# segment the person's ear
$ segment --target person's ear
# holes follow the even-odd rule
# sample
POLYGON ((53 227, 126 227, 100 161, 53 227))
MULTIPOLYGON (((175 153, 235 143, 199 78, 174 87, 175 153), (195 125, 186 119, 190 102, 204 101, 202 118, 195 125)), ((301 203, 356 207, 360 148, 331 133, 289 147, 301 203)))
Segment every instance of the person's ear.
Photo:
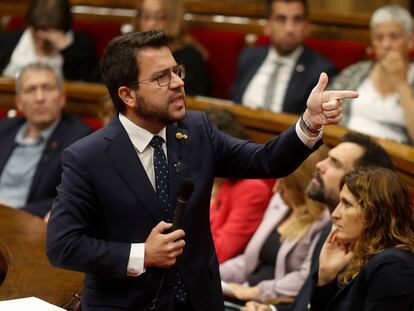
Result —
POLYGON ((271 37, 271 33, 270 18, 266 21, 266 22, 263 28, 263 33, 265 36, 270 38, 271 37))
POLYGON ((304 38, 308 38, 310 34, 310 30, 311 30, 310 24, 308 20, 305 20, 304 23, 304 38))
POLYGON ((66 96, 64 92, 61 92, 60 99, 60 107, 63 111, 64 106, 65 108, 66 102, 66 96))
POLYGON ((128 108, 135 108, 136 104, 136 96, 134 91, 130 88, 125 86, 122 86, 118 88, 118 95, 128 108))
POLYGON ((17 94, 15 97, 15 105, 18 112, 22 112, 23 108, 20 98, 19 94, 18 96, 17 94))
POLYGON ((414 34, 410 34, 412 35, 409 35, 408 40, 408 50, 411 52, 414 48, 414 34))

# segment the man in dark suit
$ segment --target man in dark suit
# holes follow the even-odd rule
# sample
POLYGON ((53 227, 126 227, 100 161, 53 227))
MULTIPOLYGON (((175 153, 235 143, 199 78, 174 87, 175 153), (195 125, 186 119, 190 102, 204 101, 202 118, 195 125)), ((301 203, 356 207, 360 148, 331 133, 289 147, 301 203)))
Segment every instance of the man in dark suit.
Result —
POLYGON ((271 39, 271 46, 248 48, 243 51, 239 58, 236 80, 232 89, 231 100, 253 108, 267 109, 276 112, 284 112, 296 114, 301 114, 306 108, 306 100, 313 87, 317 82, 321 72, 325 72, 330 76, 336 74, 336 69, 331 63, 318 53, 303 45, 304 40, 309 32, 307 17, 308 9, 306 0, 270 0, 268 5, 269 11, 269 17, 263 32, 271 39))
MULTIPOLYGON (((328 156, 326 159, 317 163, 314 177, 309 184, 307 194, 310 198, 325 204, 331 212, 334 210, 339 202, 339 186, 341 178, 350 171, 357 168, 371 166, 382 167, 392 169, 393 167, 391 159, 384 149, 367 136, 353 132, 348 132, 342 139, 341 143, 328 152, 328 156)), ((314 284, 312 276, 319 269, 319 255, 327 237, 332 229, 330 223, 322 232, 320 237, 315 247, 314 252, 312 257, 310 273, 292 305, 281 304, 273 306, 250 302, 241 310, 246 311, 303 311, 310 310, 310 298, 314 284)))
POLYGON ((210 230, 209 215, 210 196, 214 177, 233 178, 256 178, 284 176, 294 170, 320 143, 322 125, 339 121, 341 117, 341 98, 358 96, 356 92, 336 92, 324 91, 329 79, 324 73, 308 99, 306 112, 297 124, 266 144, 260 145, 230 137, 211 125, 204 114, 199 112, 185 112, 184 68, 176 63, 168 47, 169 38, 162 30, 127 34, 111 40, 102 61, 102 73, 117 112, 109 124, 101 130, 72 145, 63 153, 63 176, 48 224, 47 241, 47 256, 55 266, 86 272, 86 277, 82 307, 82 311, 99 310, 223 310, 223 303, 217 259, 210 230), (195 188, 184 214, 184 228, 169 232, 181 182, 186 176, 195 182, 195 188))
POLYGON ((65 98, 62 79, 52 68, 46 65, 37 63, 24 67, 17 77, 16 84, 16 104, 18 111, 24 116, 5 119, 0 121, 0 180, 0 202, 10 207, 21 208, 42 218, 50 211, 61 176, 61 153, 68 146, 77 140, 89 134, 91 130, 77 118, 63 115, 62 110, 65 104, 65 98))

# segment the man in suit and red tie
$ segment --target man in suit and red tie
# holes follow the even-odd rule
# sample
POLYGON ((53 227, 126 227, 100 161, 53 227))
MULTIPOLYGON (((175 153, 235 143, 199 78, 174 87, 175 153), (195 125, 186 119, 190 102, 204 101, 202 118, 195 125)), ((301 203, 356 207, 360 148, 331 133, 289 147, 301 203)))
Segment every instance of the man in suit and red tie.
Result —
POLYGON ((210 198, 213 181, 216 176, 227 178, 260 178, 285 176, 294 170, 321 142, 323 125, 338 123, 342 116, 341 98, 356 97, 357 93, 349 91, 325 91, 328 80, 326 74, 322 74, 319 82, 308 98, 306 111, 297 123, 276 138, 262 145, 234 138, 223 133, 209 123, 203 112, 186 112, 184 85, 185 69, 175 61, 168 47, 169 38, 162 30, 127 34, 111 40, 102 59, 102 73, 117 113, 107 126, 66 149, 63 155, 63 176, 48 224, 47 241, 47 256, 55 266, 86 272, 86 277, 81 307, 83 311, 98 310, 224 310, 217 259, 210 230, 209 215, 210 198), (184 178, 190 178, 196 185, 185 210, 183 228, 170 232, 180 184, 184 178))

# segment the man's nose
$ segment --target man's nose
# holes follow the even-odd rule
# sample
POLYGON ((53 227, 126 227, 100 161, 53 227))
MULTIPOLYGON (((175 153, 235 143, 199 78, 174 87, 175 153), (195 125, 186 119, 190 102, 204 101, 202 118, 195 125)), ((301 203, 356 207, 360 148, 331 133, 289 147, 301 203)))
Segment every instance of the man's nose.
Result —
POLYGON ((44 98, 44 92, 42 88, 37 88, 35 92, 35 99, 38 101, 42 101, 44 98))
POLYGON ((285 31, 288 32, 292 32, 294 28, 294 22, 291 20, 287 20, 285 24, 285 31))
POLYGON ((176 89, 174 88, 184 87, 185 84, 183 79, 182 79, 176 74, 172 72, 171 71, 171 75, 170 88, 176 89))
POLYGON ((324 172, 326 159, 325 160, 319 161, 316 165, 317 171, 322 172, 320 173, 324 172))

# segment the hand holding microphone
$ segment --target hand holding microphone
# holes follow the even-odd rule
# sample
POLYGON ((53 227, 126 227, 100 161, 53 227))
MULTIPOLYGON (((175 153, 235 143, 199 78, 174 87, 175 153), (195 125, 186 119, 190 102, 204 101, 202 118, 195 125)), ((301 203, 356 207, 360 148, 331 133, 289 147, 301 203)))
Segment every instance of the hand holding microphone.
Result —
POLYGON ((191 179, 187 178, 181 182, 178 194, 174 220, 172 225, 162 221, 153 228, 145 243, 144 267, 149 267, 168 268, 175 264, 177 256, 182 254, 185 243, 184 239, 185 234, 182 230, 184 223, 184 215, 187 203, 194 190, 194 183, 191 179))
POLYGON ((187 178, 186 178, 181 182, 178 194, 174 220, 171 230, 172 231, 174 231, 178 229, 182 229, 184 224, 184 214, 187 204, 188 201, 193 192, 194 188, 194 183, 191 179, 187 178))
MULTIPOLYGON (((177 256, 181 255, 185 242, 182 238, 183 238, 185 234, 183 230, 178 230, 183 228, 184 222, 184 214, 188 200, 192 194, 194 189, 194 183, 190 178, 186 178, 181 182, 178 194, 174 220, 172 225, 164 222, 161 222, 152 230, 150 235, 147 240, 152 236, 154 230, 161 226, 157 232, 156 236, 161 239, 167 239, 169 245, 181 246, 176 252, 174 247, 174 249, 167 247, 170 250, 169 255, 170 257, 166 266, 162 266, 158 265, 157 267, 168 268, 175 264, 177 256), (165 230, 169 230, 171 227, 171 232, 167 234, 161 233, 165 230)), ((167 270, 165 270, 161 277, 160 282, 157 288, 154 299, 152 301, 149 310, 155 310, 160 293, 164 284, 167 270)), ((147 259, 147 241, 146 243, 145 262, 147 259)))

